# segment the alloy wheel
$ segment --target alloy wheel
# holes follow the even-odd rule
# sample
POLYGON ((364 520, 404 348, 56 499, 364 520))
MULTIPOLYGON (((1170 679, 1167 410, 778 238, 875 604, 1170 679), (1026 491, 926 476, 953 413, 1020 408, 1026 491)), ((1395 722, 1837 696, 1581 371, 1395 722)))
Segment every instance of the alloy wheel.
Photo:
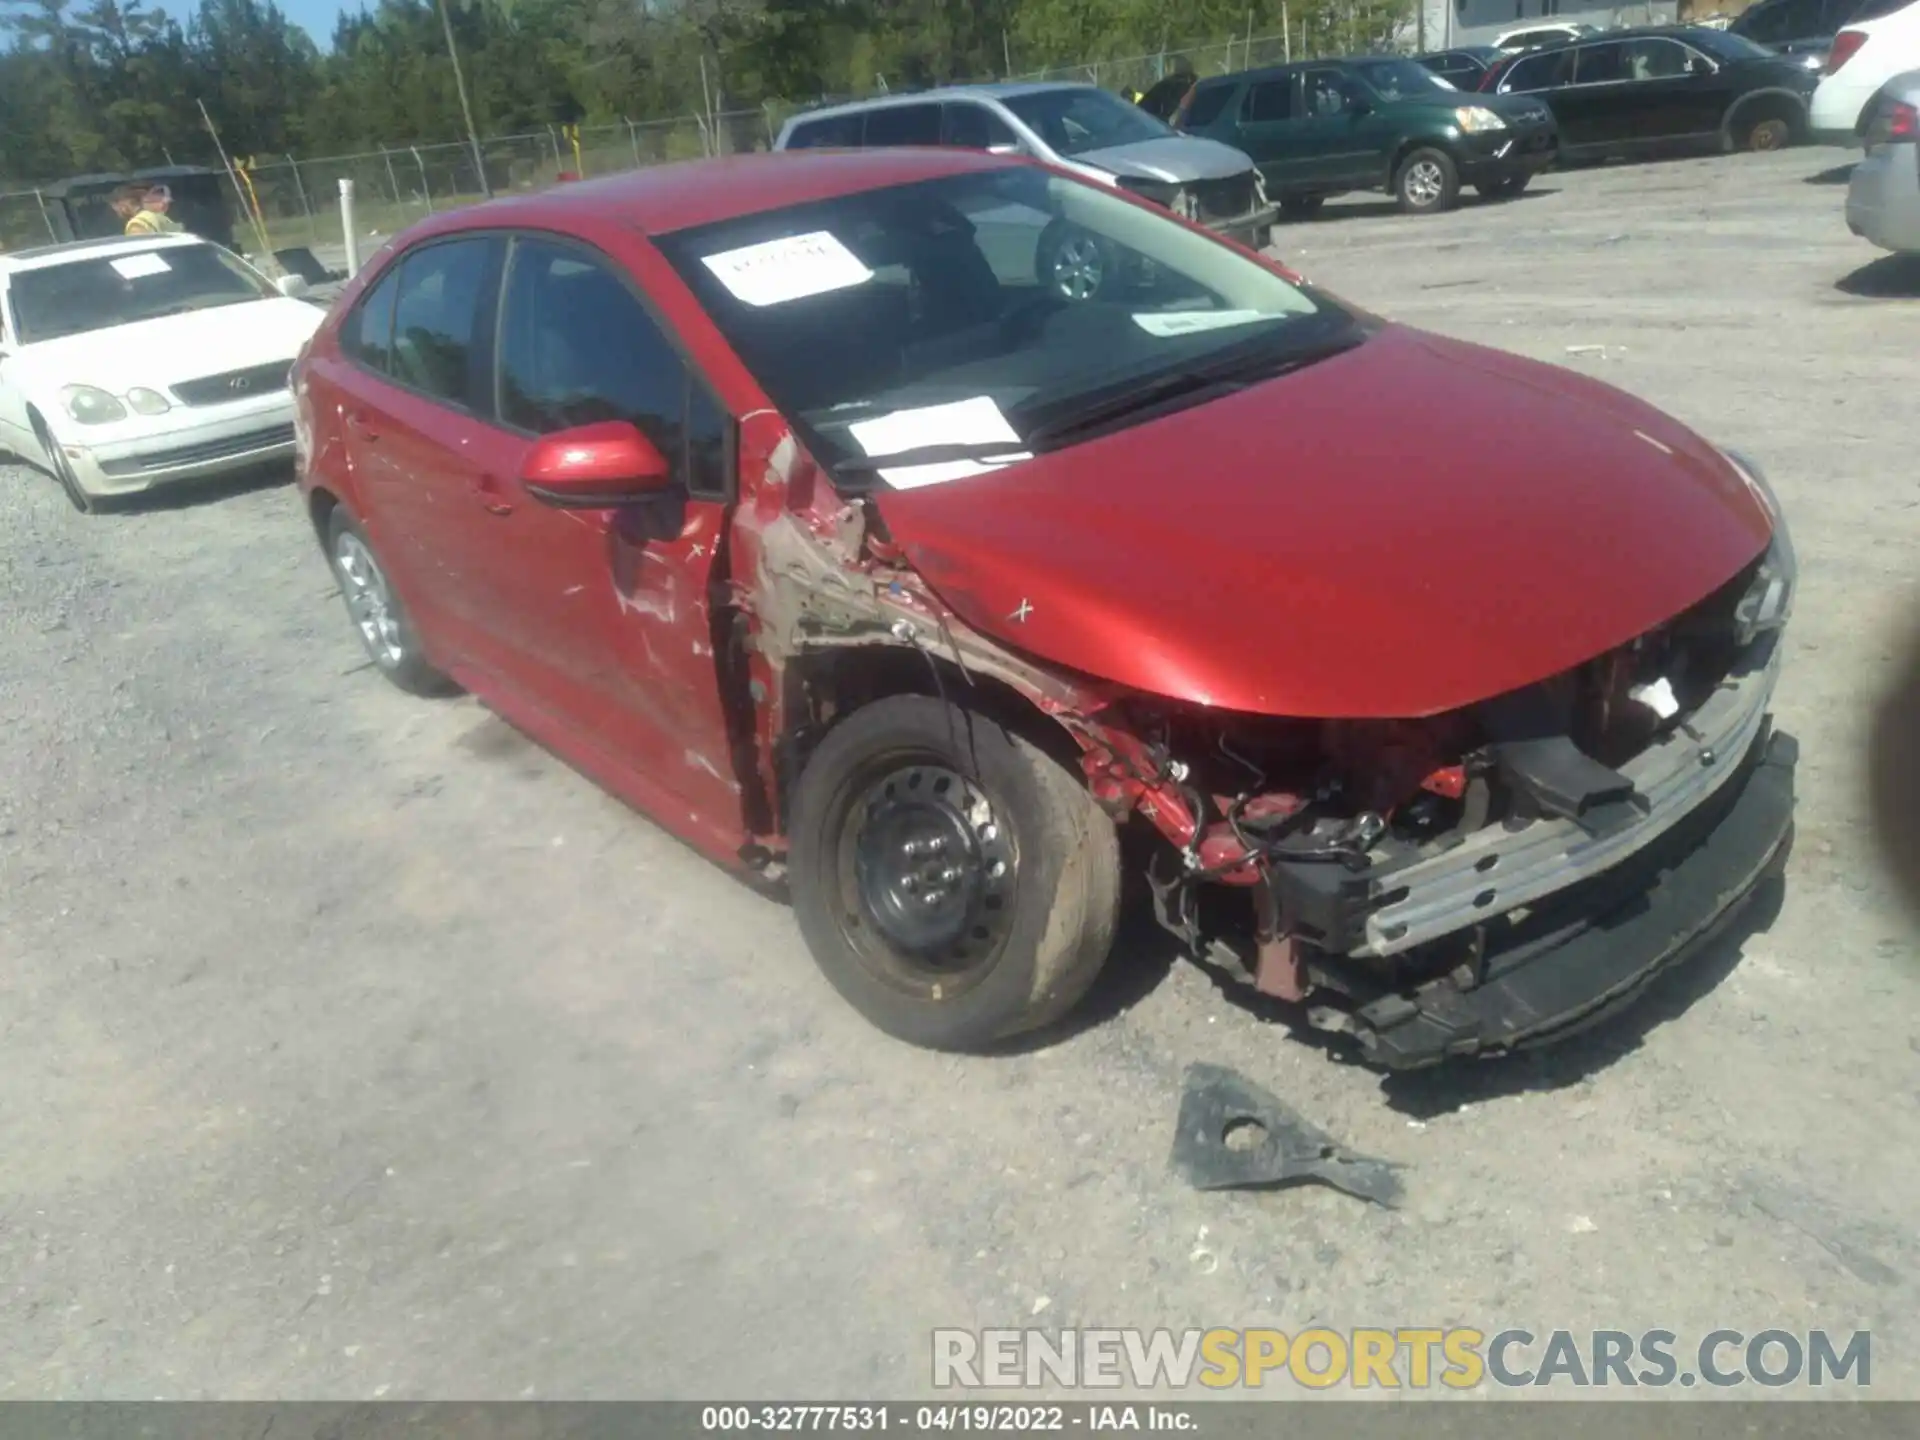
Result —
POLYGON ((1055 254, 1052 270, 1055 288, 1068 301, 1085 301, 1097 294, 1104 279, 1104 259, 1097 241, 1092 236, 1071 235, 1062 240, 1055 254))
POLYGON ((1403 182, 1403 187, 1408 200, 1416 206, 1424 208, 1437 202, 1444 191, 1444 178, 1438 164, 1431 160, 1420 160, 1410 167, 1403 182))
POLYGON ((348 610, 372 659, 385 668, 394 668, 406 658, 402 633, 386 577, 366 544, 352 531, 343 531, 334 542, 334 565, 348 610))

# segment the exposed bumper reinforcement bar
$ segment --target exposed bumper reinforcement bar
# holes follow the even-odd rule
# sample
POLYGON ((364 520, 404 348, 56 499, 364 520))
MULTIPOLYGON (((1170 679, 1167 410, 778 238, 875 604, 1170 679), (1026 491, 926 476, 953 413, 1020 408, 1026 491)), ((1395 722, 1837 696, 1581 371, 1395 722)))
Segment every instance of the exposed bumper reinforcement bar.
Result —
POLYGON ((1553 1041, 1604 1018, 1633 999, 1659 973, 1697 953, 1739 915, 1762 882, 1782 869, 1791 843, 1797 746, 1791 737, 1762 728, 1744 757, 1728 757, 1729 777, 1715 794, 1625 863, 1560 893, 1528 915, 1501 946, 1485 955, 1480 980, 1468 989, 1453 975, 1376 999, 1355 1011, 1355 1031, 1369 1060, 1388 1069, 1414 1069, 1457 1056, 1505 1052, 1553 1041))

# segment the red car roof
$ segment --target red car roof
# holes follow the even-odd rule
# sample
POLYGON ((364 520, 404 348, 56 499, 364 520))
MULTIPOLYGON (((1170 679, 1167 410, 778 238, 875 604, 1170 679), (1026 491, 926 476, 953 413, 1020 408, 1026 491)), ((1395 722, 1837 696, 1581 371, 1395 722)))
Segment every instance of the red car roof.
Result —
POLYGON ((548 224, 564 229, 580 223, 627 222, 655 235, 749 214, 922 179, 1007 167, 1024 162, 985 153, 954 149, 881 148, 869 150, 811 150, 751 154, 653 167, 564 186, 532 195, 507 198, 451 212, 435 231, 501 224, 548 224))

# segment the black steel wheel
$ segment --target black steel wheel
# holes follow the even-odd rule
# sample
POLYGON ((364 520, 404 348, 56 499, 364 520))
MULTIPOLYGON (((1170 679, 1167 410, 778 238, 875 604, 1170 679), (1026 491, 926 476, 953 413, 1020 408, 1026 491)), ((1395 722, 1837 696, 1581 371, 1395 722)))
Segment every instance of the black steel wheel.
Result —
POLYGON ((806 765, 793 794, 789 875, 796 917, 820 968, 839 992, 880 1028, 911 1043, 939 1049, 976 1049, 1056 1019, 1082 997, 1105 959, 1118 915, 1119 863, 1115 831, 1076 775, 1031 742, 981 715, 923 696, 897 696, 862 708, 830 732, 806 765))

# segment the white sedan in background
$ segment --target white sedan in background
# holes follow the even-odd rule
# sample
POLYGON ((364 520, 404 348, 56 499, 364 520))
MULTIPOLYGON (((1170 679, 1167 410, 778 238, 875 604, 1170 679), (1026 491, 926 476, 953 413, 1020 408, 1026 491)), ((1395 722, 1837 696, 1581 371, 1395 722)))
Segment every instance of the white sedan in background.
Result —
POLYGON ((76 508, 87 513, 112 498, 291 458, 295 450, 293 402, 287 387, 290 364, 325 316, 317 306, 295 298, 304 287, 296 278, 272 282, 232 252, 189 235, 73 242, 0 254, 0 449, 51 470, 76 508))

